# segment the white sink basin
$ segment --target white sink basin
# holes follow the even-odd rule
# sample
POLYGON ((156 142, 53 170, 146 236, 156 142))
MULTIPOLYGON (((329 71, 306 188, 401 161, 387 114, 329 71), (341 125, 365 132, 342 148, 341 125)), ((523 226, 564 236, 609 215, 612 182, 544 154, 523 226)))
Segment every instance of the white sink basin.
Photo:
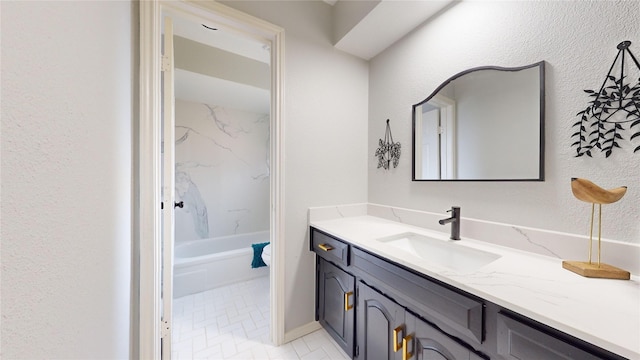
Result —
POLYGON ((457 241, 451 241, 410 232, 376 239, 403 251, 421 258, 430 263, 456 271, 465 272, 473 271, 490 263, 500 258, 500 255, 489 252, 468 247, 461 244, 457 241))

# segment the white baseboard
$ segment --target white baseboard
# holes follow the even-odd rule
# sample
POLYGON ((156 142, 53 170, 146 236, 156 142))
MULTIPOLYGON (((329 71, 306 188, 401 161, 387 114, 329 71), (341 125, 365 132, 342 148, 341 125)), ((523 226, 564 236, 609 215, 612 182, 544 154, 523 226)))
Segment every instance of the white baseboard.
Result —
POLYGON ((314 321, 304 325, 285 333, 284 339, 284 343, 287 343, 320 329, 321 327, 320 322, 314 321))

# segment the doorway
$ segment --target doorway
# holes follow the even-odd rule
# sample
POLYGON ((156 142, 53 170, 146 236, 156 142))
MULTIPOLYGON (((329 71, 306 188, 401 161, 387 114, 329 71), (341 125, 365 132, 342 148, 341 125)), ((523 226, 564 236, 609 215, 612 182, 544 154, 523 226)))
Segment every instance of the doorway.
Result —
MULTIPOLYGON (((192 196, 195 192, 182 189, 181 185, 193 185, 190 172, 183 170, 194 164, 184 160, 178 167, 179 181, 175 185, 184 191, 176 197, 174 187, 167 187, 161 192, 162 185, 166 183, 162 165, 163 153, 171 152, 178 141, 197 137, 194 127, 184 126, 178 138, 166 140, 162 149, 163 139, 170 131, 163 131, 162 94, 169 84, 163 84, 162 70, 167 71, 167 61, 162 62, 163 50, 161 43, 163 32, 163 18, 168 17, 200 26, 211 32, 224 32, 260 45, 260 50, 267 53, 269 67, 266 75, 268 82, 268 96, 261 106, 268 108, 267 130, 268 142, 266 156, 267 173, 256 174, 256 180, 268 173, 268 195, 263 199, 268 229, 272 261, 269 268, 270 306, 270 339, 277 346, 284 340, 283 295, 283 266, 278 261, 283 252, 282 185, 283 166, 282 159, 283 130, 282 125, 282 107, 283 29, 214 2, 140 2, 141 29, 140 36, 141 53, 140 58, 140 171, 139 175, 140 210, 139 214, 140 228, 139 237, 140 245, 139 358, 169 358, 172 327, 171 316, 162 310, 171 309, 173 292, 171 284, 173 267, 172 246, 166 245, 175 243, 174 233, 162 229, 164 224, 177 221, 173 203, 185 205, 184 200, 189 197, 192 212, 185 218, 179 219, 177 225, 191 224, 194 236, 210 235, 212 225, 204 220, 202 204, 206 205, 205 199, 192 196)), ((211 118, 211 125, 231 137, 247 128, 231 127, 219 118, 221 113, 215 110, 226 109, 226 113, 237 112, 236 108, 200 99, 192 104, 180 104, 185 108, 199 108, 211 118)), ((232 226, 236 232, 239 226, 256 227, 261 225, 249 225, 250 220, 241 225, 239 220, 245 213, 232 211, 230 216, 237 216, 232 226)), ((178 46, 198 47, 201 43, 185 35, 178 46)), ((192 66, 201 67, 200 72, 212 71, 206 61, 198 63, 203 57, 195 57, 192 66)), ((207 93, 213 87, 205 81, 195 95, 207 93)), ((192 71, 176 77, 176 89, 180 86, 179 82, 194 75, 192 71)), ((260 113, 243 109, 242 116, 260 113)), ((249 94, 241 103, 255 103, 260 101, 247 101, 249 94)), ((221 58, 219 51, 213 58, 221 58)), ((178 59, 169 65, 175 67, 178 59)), ((229 46, 239 45, 232 41, 229 46)), ((224 52, 232 53, 228 47, 224 52)), ((232 92, 227 89, 224 94, 232 92)))

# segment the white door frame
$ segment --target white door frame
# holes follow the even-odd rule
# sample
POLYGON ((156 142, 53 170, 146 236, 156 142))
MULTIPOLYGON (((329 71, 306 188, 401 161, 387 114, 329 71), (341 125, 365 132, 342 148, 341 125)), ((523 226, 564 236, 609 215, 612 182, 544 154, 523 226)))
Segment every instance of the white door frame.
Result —
POLYGON ((284 153, 284 87, 284 29, 213 1, 201 2, 188 0, 178 1, 140 1, 140 108, 138 150, 138 214, 139 228, 137 234, 139 245, 139 336, 137 357, 141 359, 159 359, 161 354, 161 230, 160 187, 162 177, 161 170, 161 63, 162 11, 168 11, 195 18, 208 20, 227 30, 253 37, 268 44, 271 50, 270 174, 270 232, 272 247, 272 263, 270 269, 270 307, 271 340, 276 346, 284 343, 284 153))
MULTIPOLYGON (((162 81, 163 103, 161 111, 163 115, 162 127, 163 127, 161 152, 162 170, 162 189, 161 193, 164 209, 161 213, 162 224, 161 242, 162 240, 161 293, 173 295, 173 251, 175 232, 174 222, 175 186, 175 104, 174 83, 174 65, 173 20, 171 16, 163 15, 164 28, 163 33, 162 81)), ((161 300, 162 315, 161 320, 161 351, 164 359, 170 359, 171 351, 172 307, 174 301, 170 298, 161 300)))

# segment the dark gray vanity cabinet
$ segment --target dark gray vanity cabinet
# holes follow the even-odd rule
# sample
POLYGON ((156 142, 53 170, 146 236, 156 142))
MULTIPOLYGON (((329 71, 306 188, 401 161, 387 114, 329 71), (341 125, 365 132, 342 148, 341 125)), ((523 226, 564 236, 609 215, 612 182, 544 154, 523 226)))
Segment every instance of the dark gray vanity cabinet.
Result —
POLYGON ((316 253, 317 267, 316 292, 316 318, 348 355, 357 360, 406 360, 410 359, 433 360, 595 360, 624 360, 624 358, 512 311, 354 246, 311 227, 310 249, 316 253))
POLYGON ((405 324, 405 309, 388 298, 374 290, 362 282, 358 282, 357 289, 357 349, 355 359, 368 360, 402 360, 402 339, 406 335, 405 324))
POLYGON ((353 357, 354 346, 355 308, 355 278, 351 275, 323 259, 319 259, 317 266, 317 297, 316 318, 327 331, 349 356, 353 357))

